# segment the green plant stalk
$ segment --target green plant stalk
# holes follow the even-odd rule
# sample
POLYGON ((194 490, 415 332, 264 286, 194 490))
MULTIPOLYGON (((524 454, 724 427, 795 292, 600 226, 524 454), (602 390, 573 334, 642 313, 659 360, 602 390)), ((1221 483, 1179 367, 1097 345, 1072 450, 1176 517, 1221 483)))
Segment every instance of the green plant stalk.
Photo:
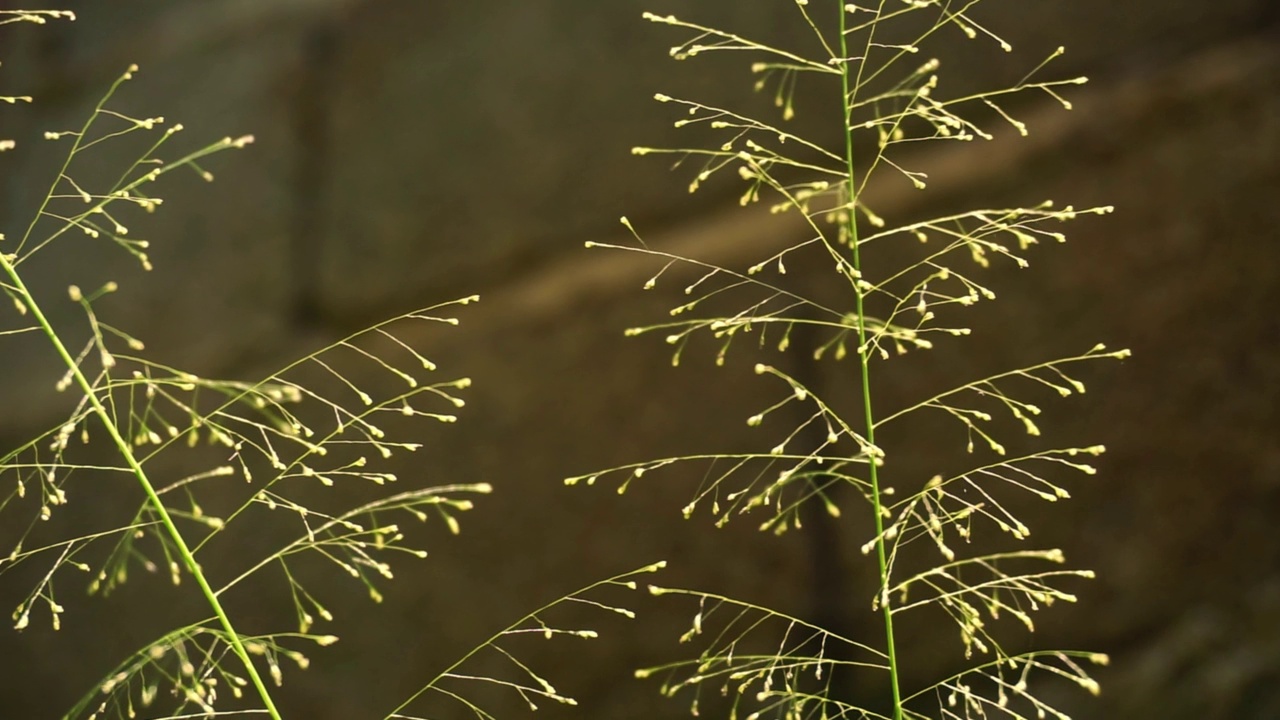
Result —
MULTIPOLYGON (((861 271, 856 212, 856 196, 857 192, 853 142, 853 131, 849 108, 851 91, 861 79, 861 62, 856 79, 850 77, 852 72, 846 31, 848 15, 843 2, 838 1, 842 88, 841 105, 845 143, 845 156, 848 179, 847 237, 851 248, 851 261, 858 277, 861 271)), ((877 561, 881 585, 877 600, 883 614, 885 630, 886 651, 893 702, 893 720, 903 720, 903 703, 900 689, 892 610, 887 598, 888 570, 881 496, 877 466, 877 457, 873 456, 868 464, 875 524, 877 561)), ((867 443, 875 450, 875 426, 872 408, 869 365, 871 354, 868 346, 864 310, 864 293, 857 285, 859 278, 855 277, 854 282, 863 404, 867 443)))
POLYGON ((232 649, 242 662, 270 717, 274 720, 282 720, 265 683, 255 667, 243 642, 213 589, 208 582, 193 554, 164 505, 146 473, 137 460, 127 440, 121 436, 119 430, 95 393, 94 389, 45 316, 8 258, 0 254, 0 264, 20 294, 24 302, 66 365, 128 465, 138 480, 166 530, 175 544, 188 571, 192 575, 227 635, 232 649))

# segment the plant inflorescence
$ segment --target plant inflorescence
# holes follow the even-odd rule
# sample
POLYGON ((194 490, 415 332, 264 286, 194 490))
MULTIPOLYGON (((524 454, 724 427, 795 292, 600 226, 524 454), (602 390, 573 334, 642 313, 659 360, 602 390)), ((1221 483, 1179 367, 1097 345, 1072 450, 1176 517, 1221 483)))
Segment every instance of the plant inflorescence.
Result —
POLYGON ((734 175, 746 184, 741 204, 767 203, 772 212, 794 217, 798 241, 734 268, 651 248, 624 217, 633 244, 587 244, 639 253, 660 265, 644 289, 690 272, 682 301, 664 322, 628 330, 627 335, 659 333, 680 352, 703 337, 718 345, 717 364, 724 364, 733 341, 748 337, 809 363, 850 358, 838 387, 817 387, 785 363, 759 362, 753 366, 779 393, 746 423, 774 434, 756 452, 660 458, 567 479, 568 484, 615 480, 622 492, 633 480, 664 468, 688 467, 704 477, 683 514, 709 509, 719 526, 747 512, 761 516, 760 529, 780 533, 801 526, 804 508, 816 504, 831 517, 864 520, 862 552, 875 562, 879 585, 868 599, 846 603, 880 616, 879 638, 849 638, 796 616, 706 591, 652 587, 653 593, 692 596, 698 608, 684 641, 703 643, 697 657, 639 673, 664 676, 663 693, 692 692, 695 715, 705 694, 728 696, 732 714, 794 718, 1066 718, 1037 689, 1045 678, 1068 681, 1096 694, 1088 666, 1107 662, 1104 655, 1084 651, 1014 650, 996 637, 1003 618, 1034 629, 1033 613, 1056 602, 1076 600, 1063 584, 1092 573, 1067 567, 1059 549, 1027 549, 1023 544, 1035 523, 1024 504, 1027 498, 1053 502, 1069 496, 1065 474, 1096 472, 1090 462, 1104 447, 1043 445, 1012 453, 1006 448, 1040 444, 1039 396, 1083 394, 1078 365, 1128 355, 1099 345, 1078 353, 982 377, 893 408, 873 397, 873 379, 894 371, 892 360, 911 351, 957 352, 941 340, 970 334, 960 311, 996 297, 983 273, 1000 264, 1025 269, 1033 245, 1065 241, 1056 226, 1081 214, 1105 214, 1109 207, 990 207, 892 223, 866 201, 864 188, 897 181, 924 190, 929 177, 911 168, 912 152, 925 144, 990 140, 997 124, 1028 134, 1011 109, 1018 95, 1044 94, 1070 108, 1063 93, 1084 79, 1041 80, 1058 49, 1011 87, 948 94, 937 59, 922 59, 936 36, 952 32, 1011 51, 1009 44, 972 15, 977 0, 787 0, 810 36, 813 53, 790 50, 668 15, 645 13, 645 20, 691 33, 670 52, 679 61, 722 51, 752 55, 757 90, 773 91, 781 121, 662 94, 655 98, 684 112, 676 126, 697 126, 720 137, 703 148, 634 148, 635 155, 674 155, 678 164, 696 164, 691 193, 719 174, 734 175), (918 478, 898 473, 888 446, 914 445, 927 456, 937 439, 897 436, 907 418, 932 413, 954 420, 967 438, 964 466, 918 478), (960 670, 923 682, 897 643, 903 623, 926 622, 928 607, 955 623, 964 653, 960 670), (823 115, 829 135, 810 135, 786 124, 800 108, 823 115), (832 677, 857 673, 861 697, 833 688, 832 677), (818 292, 815 267, 838 284, 838 292, 818 292), (851 514, 849 497, 864 501, 851 514), (1001 535, 1013 546, 996 547, 1001 535))
MULTIPOLYGON (((26 227, 0 240, 0 286, 10 311, 0 341, 51 346, 63 377, 48 391, 64 395, 67 413, 43 432, 0 453, 0 528, 4 528, 0 578, 28 572, 37 579, 11 612, 14 629, 31 633, 40 624, 63 627, 69 587, 99 596, 119 591, 139 571, 167 576, 174 598, 190 598, 202 612, 155 637, 111 668, 63 716, 68 720, 146 717, 200 717, 224 714, 286 715, 276 691, 290 667, 308 668, 310 651, 336 643, 327 597, 342 578, 362 585, 376 602, 395 565, 428 554, 411 526, 428 520, 458 534, 458 517, 492 489, 488 483, 430 485, 398 478, 390 459, 420 449, 421 422, 455 422, 469 378, 438 379, 437 366, 407 340, 421 324, 457 325, 453 311, 478 299, 473 296, 409 312, 337 340, 254 382, 206 377, 148 359, 143 341, 111 322, 103 307, 122 285, 104 277, 91 289, 73 284, 33 288, 27 270, 35 260, 74 251, 74 242, 111 243, 151 271, 150 243, 130 230, 163 205, 154 188, 169 173, 188 172, 212 181, 202 164, 210 155, 247 146, 253 137, 228 138, 185 153, 170 152, 182 127, 158 117, 138 118, 110 109, 112 96, 138 69, 122 73, 79 129, 44 133, 44 140, 64 149, 57 172, 26 227), (103 149, 132 141, 144 149, 119 174, 102 179, 103 149), (248 620, 232 610, 247 603, 291 607, 292 624, 267 628, 259 614, 248 620), (78 307, 79 323, 58 322, 49 307, 58 301, 78 307), (232 554, 216 549, 228 540, 260 533, 263 538, 232 554), (95 509, 60 523, 78 502, 95 509)), ((560 626, 550 611, 557 605, 583 603, 630 616, 599 591, 614 586, 635 589, 635 576, 659 569, 654 565, 598 582, 560 598, 493 635, 386 714, 385 718, 419 718, 430 701, 458 704, 465 713, 489 717, 470 689, 480 685, 516 693, 527 701, 573 702, 507 649, 515 636, 591 638, 594 631, 560 626), (488 670, 471 671, 467 661, 485 654, 488 670)), ((66 11, 0 11, 0 24, 75 19, 66 11)), ((12 151, 24 140, 0 139, 0 151, 12 151)), ((29 96, 4 96, 8 104, 33 102, 29 96)))

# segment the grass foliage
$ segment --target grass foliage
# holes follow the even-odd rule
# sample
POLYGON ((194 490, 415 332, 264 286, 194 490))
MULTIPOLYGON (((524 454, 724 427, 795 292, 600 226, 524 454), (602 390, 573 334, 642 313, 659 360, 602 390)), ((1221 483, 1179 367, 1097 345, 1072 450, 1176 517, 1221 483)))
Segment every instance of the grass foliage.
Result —
MULTIPOLYGON (((0 454, 0 524, 13 542, 0 553, 0 578, 35 567, 37 580, 11 613, 16 631, 63 626, 67 587, 100 596, 119 591, 138 572, 167 575, 173 596, 142 599, 167 605, 194 596, 205 613, 156 637, 111 668, 62 716, 67 720, 146 717, 283 716, 274 694, 288 671, 309 666, 311 652, 337 642, 325 598, 342 579, 362 585, 376 602, 395 568, 428 554, 409 525, 427 521, 459 533, 459 516, 493 489, 487 483, 424 485, 415 477, 403 483, 388 467, 392 458, 419 449, 420 423, 453 423, 469 378, 439 379, 435 364, 405 339, 415 324, 458 324, 452 311, 477 299, 472 296, 400 315, 313 351, 255 382, 205 377, 147 359, 143 341, 99 315, 101 306, 121 285, 106 277, 92 290, 69 285, 63 293, 28 287, 25 271, 37 255, 74 252, 74 242, 110 243, 151 271, 150 244, 129 230, 163 205, 154 188, 166 174, 187 172, 212 181, 201 163, 211 155, 248 146, 252 137, 227 138, 190 152, 170 152, 182 125, 167 125, 163 118, 134 118, 109 108, 115 91, 138 71, 135 66, 120 76, 79 129, 44 134, 64 159, 26 229, 0 241, 0 284, 10 311, 0 341, 51 345, 65 372, 51 392, 69 396, 68 413, 45 431, 0 454), (140 139, 145 150, 117 176, 99 186, 72 179, 103 170, 102 148, 140 139), (73 502, 103 508, 134 506, 125 523, 85 529, 89 512, 64 525, 58 518, 73 502), (242 621, 228 608, 249 605, 290 604, 297 622, 285 627, 259 627, 263 618, 242 621), (253 537, 267 527, 252 556, 238 551, 234 568, 213 547, 230 536, 253 537), (79 327, 62 327, 50 319, 51 296, 79 307, 79 327), (370 499, 344 504, 354 494, 370 499)), ((630 616, 608 598, 608 587, 636 588, 634 576, 656 571, 655 565, 589 585, 525 616, 488 639, 395 707, 385 718, 415 718, 453 704, 449 712, 491 717, 472 696, 478 685, 518 694, 533 706, 543 700, 573 703, 506 647, 518 636, 591 638, 595 632, 555 624, 554 607, 581 603, 630 616), (473 659, 496 674, 469 671, 473 659)), ((0 24, 75 19, 68 11, 0 11, 0 24)), ((3 139, 0 150, 14 150, 20 141, 3 139)), ((29 104, 33 98, 13 96, 0 101, 29 104)))
MULTIPOLYGON (((1067 497, 1070 474, 1095 474, 1090 462, 1103 446, 1056 446, 1040 437, 1038 396, 1083 394, 1079 364, 1128 356, 1103 346, 977 379, 897 408, 872 402, 873 377, 894 372, 893 359, 908 352, 930 350, 943 338, 968 336, 962 310, 996 298, 982 274, 1000 264, 1025 268, 1033 245, 1065 241, 1057 226, 1079 215, 1108 213, 1111 208, 991 207, 893 224, 864 202, 862 189, 873 183, 905 182, 923 191, 929 178, 910 168, 912 150, 924 144, 990 140, 998 123, 1025 135, 1029 129, 1008 110, 1020 95, 1046 95, 1071 108, 1063 93, 1084 79, 1041 80, 1060 48, 1011 86, 977 93, 948 94, 936 59, 923 59, 935 36, 952 32, 1011 51, 1010 45, 972 15, 978 0, 888 0, 848 3, 825 0, 782 0, 794 6, 796 20, 811 30, 813 53, 795 52, 671 16, 646 13, 646 20, 688 33, 670 52, 679 61, 724 51, 751 56, 757 91, 772 92, 781 120, 660 94, 655 99, 683 112, 676 124, 719 135, 707 148, 634 148, 635 155, 673 155, 677 165, 694 166, 691 193, 721 174, 745 183, 741 204, 767 203, 772 212, 792 216, 801 241, 740 267, 724 267, 649 247, 624 217, 633 245, 588 244, 642 255, 660 266, 646 290, 684 270, 693 276, 669 320, 628 330, 627 335, 658 334, 675 347, 675 364, 690 341, 701 336, 718 345, 720 365, 737 339, 807 356, 803 362, 853 362, 843 374, 852 403, 822 395, 781 362, 754 365, 772 396, 746 423, 772 434, 756 452, 660 458, 567 479, 567 484, 615 482, 619 490, 662 469, 682 468, 704 478, 683 514, 709 509, 718 526, 750 512, 763 530, 779 533, 801 527, 801 507, 817 502, 832 517, 863 522, 861 552, 876 564, 880 588, 860 606, 879 616, 884 630, 875 640, 848 638, 782 612, 705 591, 651 587, 652 593, 690 596, 698 608, 684 641, 701 646, 695 657, 638 673, 662 677, 664 694, 690 694, 694 715, 706 696, 727 696, 732 717, 827 718, 1066 718, 1037 691, 1045 677, 1099 692, 1088 666, 1107 662, 1101 654, 1058 650, 1014 651, 995 636, 1003 618, 1034 629, 1033 614, 1057 602, 1075 601, 1063 584, 1092 572, 1067 568, 1061 550, 1025 548, 1034 517, 1025 511, 1026 498, 1053 502, 1067 497), (964 430, 969 469, 919 478, 897 475, 884 446, 914 443, 919 454, 933 453, 936 438, 893 437, 907 417, 938 412, 964 430), (903 623, 926 622, 928 608, 954 622, 966 662, 957 673, 924 684, 895 643, 903 623), (808 138, 787 124, 802 102, 823 92, 829 101, 817 108, 830 135, 808 138), (827 267, 841 285, 838 304, 815 292, 813 275, 787 272, 787 266, 827 267), (835 690, 832 677, 855 673, 861 696, 835 690), (1030 441, 1043 449, 1009 454, 1030 441)), ((960 352, 954 342, 936 352, 960 352)))
MULTIPOLYGON (((685 466, 704 478, 682 513, 709 511, 718 526, 750 513, 763 532, 798 530, 812 505, 833 519, 858 522, 880 582, 863 606, 883 627, 877 638, 851 638, 791 614, 708 591, 648 586, 652 594, 684 597, 697 607, 684 641, 700 647, 693 657, 637 672, 661 678, 664 694, 691 696, 692 710, 723 703, 732 718, 1066 718, 1038 690, 1044 677, 1099 692, 1088 668, 1107 659, 1089 651, 1010 650, 998 635, 1006 618, 1033 631, 1036 611, 1075 598, 1063 584, 1092 573, 1067 567, 1061 550, 1025 547, 1034 521, 1023 501, 1067 499, 1070 474, 1092 475, 1102 446, 1060 446, 1040 439, 1038 396, 1082 394, 1078 365, 1128 355, 1101 347, 991 375, 894 408, 872 402, 873 381, 903 353, 931 350, 940 339, 966 336, 963 309, 996 298, 983 273, 996 264, 1026 267, 1033 245, 1062 242, 1059 222, 1110 208, 993 207, 892 224, 863 201, 863 187, 900 181, 924 190, 929 178, 911 168, 910 151, 923 143, 991 140, 992 122, 1029 132, 1008 109, 1020 94, 1045 94, 1071 107, 1061 93, 1083 79, 1041 80, 1056 52, 1009 88, 949 96, 935 60, 920 60, 934 35, 956 33, 1011 49, 970 14, 978 0, 881 0, 877 3, 781 0, 812 33, 811 53, 794 52, 670 16, 645 14, 647 20, 689 33, 670 53, 680 61, 723 50, 751 55, 758 89, 774 94, 780 121, 659 94, 656 99, 685 113, 677 123, 720 136, 707 148, 635 148, 636 155, 669 154, 695 169, 690 192, 725 173, 746 184, 740 201, 793 217, 801 241, 740 267, 724 267, 649 247, 626 219, 635 243, 593 245, 636 253, 660 264, 646 289, 691 270, 687 298, 662 322, 629 330, 628 335, 659 333, 674 347, 673 362, 698 337, 717 343, 719 365, 742 337, 808 363, 843 362, 848 388, 813 387, 786 363, 757 363, 765 399, 746 423, 769 435, 755 452, 659 458, 568 479, 567 484, 615 482, 620 492, 642 477, 685 466), (950 419, 967 437, 968 466, 922 478, 896 475, 888 448, 908 418, 923 413, 950 419), (901 626, 931 612, 954 623, 965 665, 955 673, 923 684, 896 642, 901 626), (810 137, 791 129, 800 83, 825 90, 828 136, 810 137), (828 268, 841 286, 836 303, 787 265, 828 268), (853 675, 870 696, 833 685, 833 678, 853 675)), ((191 151, 172 152, 180 125, 117 113, 108 104, 133 67, 115 82, 81 128, 44 134, 63 154, 58 171, 30 222, 0 241, 0 285, 11 307, 0 341, 45 343, 61 362, 64 418, 0 456, 0 520, 12 545, 0 554, 0 576, 37 578, 11 614, 17 631, 62 627, 67 585, 99 595, 120 591, 137 571, 167 576, 173 597, 194 598, 204 610, 126 656, 64 714, 65 719, 285 714, 275 695, 288 670, 308 667, 310 654, 337 641, 325 597, 334 577, 361 585, 375 602, 399 565, 426 556, 425 540, 408 526, 425 520, 457 534, 460 517, 490 485, 401 483, 389 462, 420 447, 420 423, 453 423, 469 379, 439 379, 436 366, 407 340, 415 324, 458 324, 453 312, 475 296, 400 315, 320 348, 255 382, 204 377, 148 359, 143 341, 100 314, 120 285, 105 277, 91 290, 64 284, 66 295, 28 286, 28 263, 74 241, 112 244, 150 271, 149 244, 128 229, 162 206, 156 183, 173 171, 213 180, 201 164, 211 155, 248 146, 252 137, 228 138, 191 151), (233 613, 239 596, 271 587, 296 620, 284 628, 233 613), (100 147, 143 138, 143 152, 111 180, 84 184, 72 178, 101 174, 100 147), (96 527, 57 522, 70 503, 133 507, 125 521, 96 527), (273 530, 233 567, 211 551, 227 536, 251 536, 262 523, 273 530), (51 319, 51 302, 77 306, 77 327, 51 319)), ((612 589, 633 590, 659 563, 587 586, 528 614, 483 642, 384 715, 387 720, 450 714, 490 719, 481 690, 514 693, 529 704, 575 702, 515 655, 523 636, 592 638, 594 631, 556 622, 556 607, 582 604, 630 617, 612 589)), ((0 11, 0 24, 75 19, 58 11, 0 11)), ((0 138, 0 151, 15 150, 18 141, 0 138)))

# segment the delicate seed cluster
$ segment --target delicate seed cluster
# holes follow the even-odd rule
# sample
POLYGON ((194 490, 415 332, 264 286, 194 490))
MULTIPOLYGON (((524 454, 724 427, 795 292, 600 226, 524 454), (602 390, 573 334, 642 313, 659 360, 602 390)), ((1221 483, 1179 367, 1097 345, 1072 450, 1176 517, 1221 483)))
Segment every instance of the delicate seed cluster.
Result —
POLYGON ((670 320, 627 330, 628 337, 657 333, 675 348, 671 360, 678 365, 691 337, 703 336, 720 345, 713 362, 727 365, 735 339, 787 353, 804 331, 806 360, 853 360, 864 406, 858 418, 799 380, 792 364, 756 362, 755 373, 784 383, 777 399, 745 419, 762 437, 759 452, 679 456, 645 461, 566 479, 570 485, 614 478, 619 492, 654 471, 680 472, 699 483, 683 515, 708 505, 719 526, 748 511, 765 513, 759 529, 776 532, 799 528, 803 504, 820 501, 828 516, 843 517, 836 490, 867 501, 875 529, 860 550, 876 557, 881 583, 869 605, 884 618, 884 651, 862 646, 776 611, 702 592, 650 587, 655 595, 690 595, 699 603, 683 642, 706 642, 698 658, 638 672, 642 678, 662 671, 664 694, 691 691, 696 716, 702 687, 715 684, 746 717, 883 717, 829 695, 830 649, 843 645, 844 663, 884 671, 894 699, 893 720, 927 716, 910 707, 939 698, 949 719, 1065 717, 1031 693, 1031 675, 1064 676, 1094 694, 1099 689, 1078 661, 1105 662, 1102 656, 1049 652, 1008 655, 993 635, 994 620, 1010 616, 1032 632, 1036 610, 1076 598, 1058 587, 1064 579, 1093 577, 1088 570, 1063 569, 1060 549, 973 553, 969 542, 991 528, 1020 543, 1030 537, 1034 523, 1014 500, 1020 496, 1052 502, 1071 497, 1063 471, 1094 475, 1096 468, 1080 459, 1102 454, 1102 446, 1045 449, 1010 457, 1003 415, 1033 441, 1041 437, 1039 390, 1045 387, 1063 398, 1085 392, 1077 364, 1129 356, 1103 347, 975 380, 895 410, 870 403, 871 375, 893 358, 971 334, 954 320, 964 309, 997 297, 983 273, 1001 266, 1025 270, 1042 242, 1066 240, 1055 225, 1086 214, 1107 214, 1111 207, 994 207, 899 223, 868 206, 862 191, 868 184, 903 183, 923 191, 929 177, 911 168, 904 151, 921 143, 991 140, 993 121, 1026 136, 1032 129, 1009 112, 1013 95, 1043 93, 1070 109, 1061 92, 1085 79, 1039 80, 1040 73, 1064 52, 1059 47, 1010 88, 949 97, 939 58, 911 61, 931 35, 952 30, 1013 48, 969 13, 974 5, 931 0, 844 4, 839 28, 826 28, 813 0, 791 0, 821 52, 805 55, 670 15, 644 14, 645 20, 688 31, 689 39, 671 48, 670 56, 681 61, 716 52, 750 53, 757 91, 769 92, 782 119, 766 120, 732 109, 658 93, 656 101, 680 111, 675 128, 699 127, 720 136, 706 147, 634 147, 637 156, 670 155, 691 167, 690 193, 723 176, 743 183, 742 206, 767 201, 770 213, 794 216, 799 239, 739 269, 651 248, 628 219, 622 220, 631 242, 587 245, 641 254, 659 265, 643 289, 672 281, 687 297, 670 309, 670 320), (910 694, 900 693, 900 662, 894 651, 894 621, 902 613, 927 606, 943 610, 957 626, 966 655, 991 658, 954 677, 910 694), (939 410, 964 427, 968 454, 983 455, 970 469, 925 480, 897 477, 893 488, 884 482, 892 466, 877 439, 909 415, 939 410), (833 118, 843 146, 832 146, 785 125, 798 111, 797 85, 803 79, 843 94, 845 113, 833 118), (818 299, 805 277, 787 273, 789 267, 831 267, 844 289, 844 305, 818 299), (939 561, 917 569, 918 554, 902 552, 918 540, 936 549, 939 561), (891 264, 863 265, 862 258, 889 245, 902 246, 891 264))
MULTIPOLYGON (((45 294, 26 285, 27 262, 40 253, 56 252, 74 230, 95 242, 109 241, 151 270, 150 241, 133 238, 125 218, 158 210, 163 200, 149 194, 153 183, 168 172, 188 168, 207 181, 214 177, 199 164, 213 153, 247 147, 253 136, 230 137, 176 158, 161 157, 182 125, 165 126, 165 118, 125 116, 107 106, 116 90, 139 71, 132 65, 115 83, 81 129, 44 133, 67 153, 64 169, 51 185, 39 215, 18 239, 4 239, 0 287, 29 326, 0 332, 0 342, 22 333, 42 334, 63 360, 64 374, 51 389, 71 396, 71 410, 55 427, 0 456, 0 480, 14 490, 0 502, 0 522, 27 529, 0 560, 0 572, 20 563, 44 563, 48 570, 11 613, 16 630, 25 630, 44 612, 56 631, 65 620, 58 593, 71 569, 87 575, 89 594, 112 593, 136 570, 167 574, 171 582, 203 597, 213 617, 173 631, 121 663, 65 716, 72 719, 130 718, 162 701, 170 714, 220 715, 219 695, 254 696, 268 716, 279 718, 268 686, 282 684, 287 666, 305 669, 311 660, 296 647, 304 641, 324 647, 338 641, 333 634, 312 634, 314 624, 334 618, 314 589, 304 586, 294 568, 302 556, 322 559, 363 584, 374 601, 382 598, 377 584, 394 577, 393 558, 427 556, 402 527, 403 520, 437 520, 452 535, 461 531, 460 514, 473 508, 473 497, 493 491, 488 483, 441 485, 380 494, 367 503, 340 511, 313 509, 314 490, 356 482, 388 487, 400 479, 383 462, 396 454, 418 450, 423 443, 402 436, 414 419, 454 423, 471 380, 433 378, 437 366, 406 340, 422 323, 458 325, 450 311, 479 299, 474 296, 394 317, 313 352, 257 383, 198 376, 142 357, 144 342, 100 318, 101 299, 121 289, 115 281, 66 285, 66 300, 80 307, 86 339, 74 346, 47 320, 45 294), (299 629, 251 636, 239 632, 221 600, 261 573, 276 573, 287 581, 299 629), (245 560, 229 579, 208 577, 200 561, 210 540, 226 532, 253 533, 254 508, 266 508, 277 528, 293 528, 294 539, 245 560), (103 494, 117 490, 146 497, 124 524, 88 535, 61 537, 52 516, 87 482, 95 488, 91 500, 112 507, 103 494), (148 150, 119 178, 91 188, 71 176, 104 145, 136 133, 153 134, 148 150), (190 473, 176 479, 156 469, 158 456, 181 456, 190 473), (110 450, 114 459, 100 459, 92 443, 110 450)), ((0 24, 73 17, 57 11, 0 11, 0 24)), ((32 101, 26 96, 0 98, 11 103, 32 101)), ((17 146, 6 139, 0 151, 17 146)))

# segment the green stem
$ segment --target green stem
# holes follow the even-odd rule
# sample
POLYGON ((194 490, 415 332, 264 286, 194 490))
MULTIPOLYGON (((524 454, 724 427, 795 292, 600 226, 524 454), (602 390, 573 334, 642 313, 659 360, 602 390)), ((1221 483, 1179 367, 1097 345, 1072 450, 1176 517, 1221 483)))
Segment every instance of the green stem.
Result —
POLYGON ((226 634, 233 651, 243 664, 267 711, 273 720, 282 720, 265 683, 255 667, 243 642, 189 547, 160 498, 155 488, 133 453, 130 444, 120 433, 112 417, 99 399, 94 389, 45 316, 8 258, 0 254, 0 263, 29 310, 71 373, 122 456, 137 479, 165 529, 174 543, 188 571, 195 580, 226 634))
MULTIPOLYGON (((842 90, 842 114, 845 139, 845 156, 848 179, 847 236, 851 249, 853 266, 859 277, 861 268, 855 203, 857 194, 852 127, 850 114, 851 90, 858 85, 865 60, 858 63, 858 78, 851 78, 852 71, 846 31, 847 13, 842 0, 838 0, 842 90)), ((884 620, 887 658, 893 702, 893 720, 903 720, 903 703, 900 689, 892 611, 887 593, 889 579, 881 495, 876 457, 872 457, 869 466, 869 476, 876 531, 876 552, 881 585, 877 593, 884 620)), ((867 331, 864 313, 864 291, 857 285, 855 277, 856 310, 863 403, 867 442, 875 449, 875 425, 872 407, 869 366, 871 355, 867 342, 867 331)), ((884 10, 882 2, 877 14, 884 10)), ((869 36, 867 51, 871 41, 869 36)))

